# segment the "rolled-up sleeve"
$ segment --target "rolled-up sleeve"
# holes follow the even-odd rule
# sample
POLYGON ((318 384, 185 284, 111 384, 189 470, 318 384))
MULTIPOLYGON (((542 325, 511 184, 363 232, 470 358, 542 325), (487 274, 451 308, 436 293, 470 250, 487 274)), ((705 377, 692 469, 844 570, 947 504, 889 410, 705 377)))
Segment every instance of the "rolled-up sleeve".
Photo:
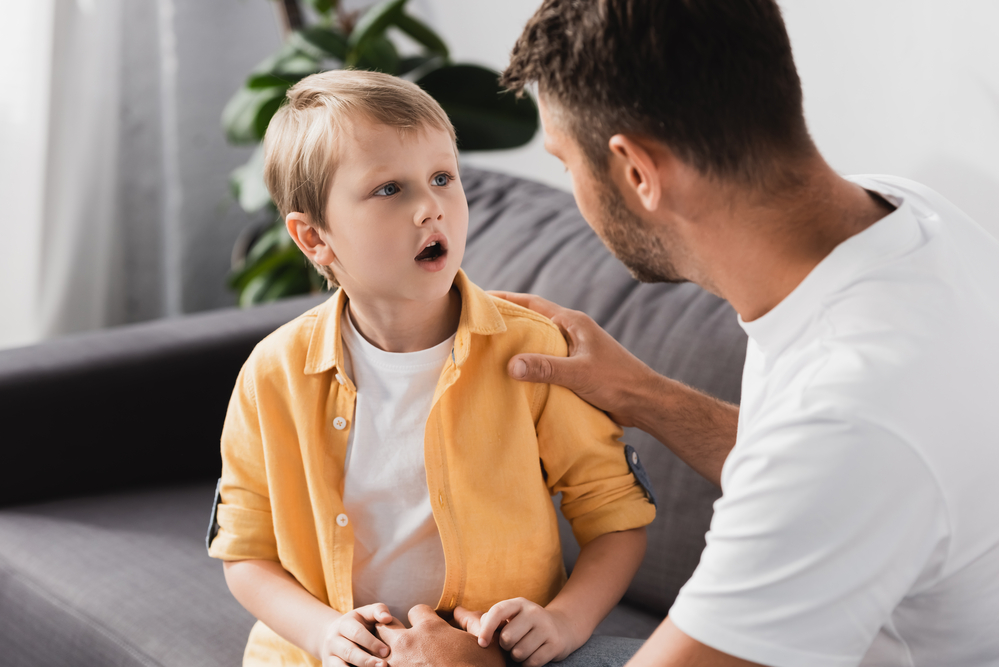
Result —
POLYGON ((228 408, 221 439, 222 473, 219 504, 217 510, 218 533, 211 543, 209 553, 212 557, 227 560, 261 559, 278 561, 278 555, 271 511, 261 433, 251 361, 248 361, 239 374, 228 408))
MULTIPOLYGON (((607 415, 585 402, 569 390, 557 385, 538 385, 539 397, 543 405, 537 425, 538 442, 548 485, 552 493, 562 493, 561 507, 563 514, 570 523, 579 545, 584 545, 600 535, 642 527, 652 522, 655 517, 655 508, 631 471, 620 438, 623 431, 607 415)), ((568 354, 565 343, 559 335, 551 353, 561 356, 568 354)))

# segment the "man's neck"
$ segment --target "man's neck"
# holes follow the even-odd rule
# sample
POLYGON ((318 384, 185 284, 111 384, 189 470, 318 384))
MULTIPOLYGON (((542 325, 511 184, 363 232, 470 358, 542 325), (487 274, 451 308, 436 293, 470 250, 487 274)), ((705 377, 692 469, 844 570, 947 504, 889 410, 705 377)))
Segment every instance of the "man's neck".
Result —
POLYGON ((764 196, 750 192, 736 192, 722 204, 703 209, 688 238, 691 257, 696 257, 698 266, 691 267, 690 279, 729 301, 744 321, 751 321, 767 313, 792 292, 816 266, 842 242, 866 229, 892 211, 890 205, 835 173, 819 158, 801 166, 804 170, 794 187, 775 195, 764 196))
POLYGON ((385 351, 398 353, 413 352, 430 348, 449 338, 457 330, 461 309, 461 297, 457 288, 453 287, 446 295, 431 302, 387 301, 359 298, 351 298, 348 303, 349 314, 356 329, 368 342, 385 351))

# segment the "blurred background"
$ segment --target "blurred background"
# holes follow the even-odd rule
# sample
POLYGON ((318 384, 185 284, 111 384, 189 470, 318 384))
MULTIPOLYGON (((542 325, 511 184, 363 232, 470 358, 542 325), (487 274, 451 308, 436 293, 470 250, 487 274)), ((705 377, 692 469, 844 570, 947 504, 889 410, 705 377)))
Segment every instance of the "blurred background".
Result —
MULTIPOLYGON (((233 246, 245 229, 268 223, 270 212, 245 213, 230 190, 229 174, 251 157, 253 146, 230 146, 219 122, 224 107, 256 65, 275 52, 283 42, 282 17, 274 0, 9 0, 0 7, 0 286, 0 347, 12 347, 75 332, 234 305, 238 296, 227 284, 233 246)), ((842 173, 891 173, 921 181, 944 194, 997 237, 999 230, 999 3, 983 0, 780 0, 804 86, 806 115, 813 137, 831 165, 842 173)), ((513 43, 540 0, 410 0, 406 9, 447 41, 452 59, 503 70, 513 43)), ((509 150, 464 152, 463 163, 519 175, 569 190, 569 180, 558 161, 544 153, 540 131, 526 146, 509 150)), ((343 0, 345 9, 363 11, 373 2, 343 0)))

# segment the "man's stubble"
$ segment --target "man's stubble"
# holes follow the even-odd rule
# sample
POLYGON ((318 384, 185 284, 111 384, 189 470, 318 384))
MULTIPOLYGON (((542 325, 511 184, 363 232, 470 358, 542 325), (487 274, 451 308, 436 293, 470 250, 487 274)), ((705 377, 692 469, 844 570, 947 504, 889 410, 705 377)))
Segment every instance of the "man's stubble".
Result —
POLYGON ((623 263, 635 279, 644 283, 682 283, 687 281, 678 271, 668 249, 662 238, 647 226, 645 222, 629 210, 621 194, 611 182, 600 188, 599 196, 601 207, 602 218, 599 236, 619 261, 623 263))

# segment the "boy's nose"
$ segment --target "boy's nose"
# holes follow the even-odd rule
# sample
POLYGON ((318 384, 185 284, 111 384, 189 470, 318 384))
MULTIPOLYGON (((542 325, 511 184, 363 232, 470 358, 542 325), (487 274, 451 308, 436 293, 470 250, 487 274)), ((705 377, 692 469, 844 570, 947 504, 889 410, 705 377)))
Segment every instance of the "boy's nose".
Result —
POLYGON ((416 225, 421 226, 430 222, 443 220, 443 208, 437 201, 435 197, 429 196, 423 198, 415 213, 414 220, 416 225))

